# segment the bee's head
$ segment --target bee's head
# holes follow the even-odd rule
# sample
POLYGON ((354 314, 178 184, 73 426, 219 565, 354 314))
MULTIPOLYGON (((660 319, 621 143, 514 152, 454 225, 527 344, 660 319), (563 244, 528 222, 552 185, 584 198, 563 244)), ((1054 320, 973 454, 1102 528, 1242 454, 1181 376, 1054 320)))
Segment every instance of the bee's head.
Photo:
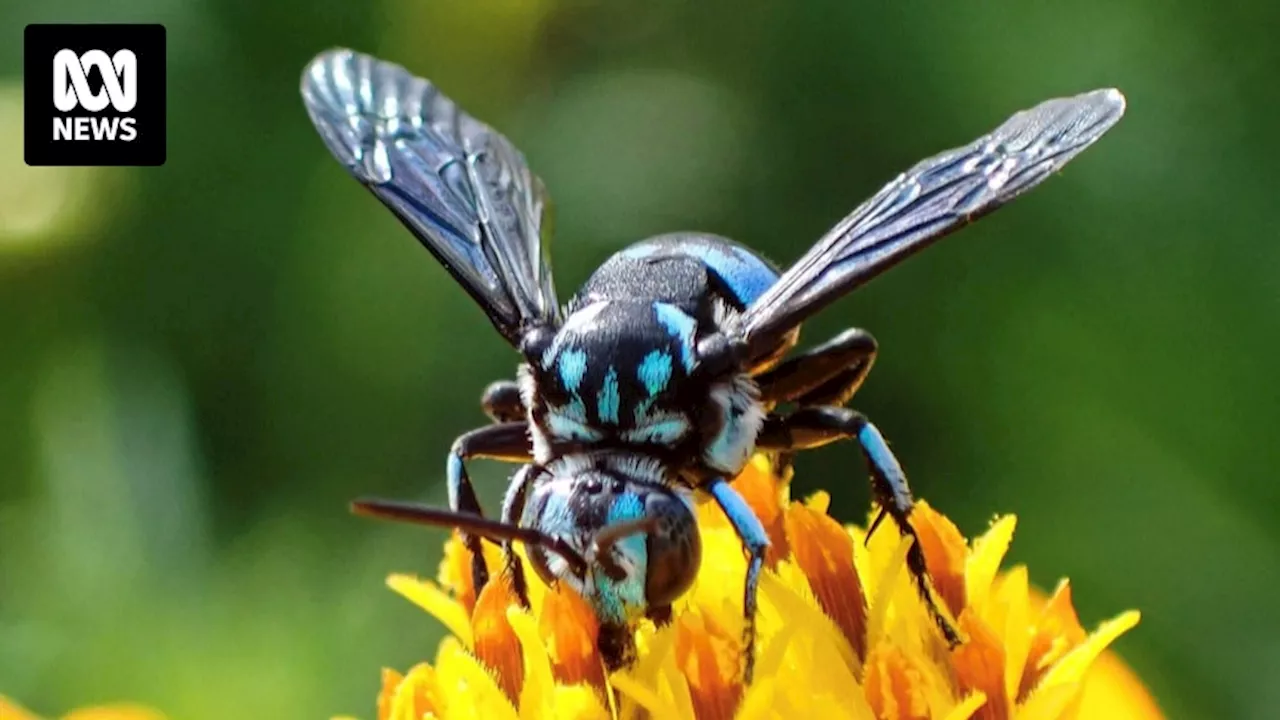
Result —
POLYGON ((702 561, 700 537, 689 496, 669 483, 667 473, 657 460, 637 453, 600 453, 568 455, 545 466, 524 465, 512 482, 528 488, 518 525, 466 512, 414 503, 379 499, 360 499, 351 504, 356 514, 424 525, 450 527, 492 540, 524 543, 533 570, 547 583, 565 582, 591 605, 602 625, 620 626, 652 608, 666 608, 691 586, 702 561))
POLYGON ((531 485, 520 525, 564 541, 581 559, 581 563, 549 544, 527 544, 529 562, 544 582, 566 582, 589 602, 602 622, 622 623, 644 613, 648 608, 668 606, 690 587, 702 560, 700 538, 689 498, 666 482, 661 465, 651 458, 634 454, 598 453, 567 456, 551 463, 531 485))

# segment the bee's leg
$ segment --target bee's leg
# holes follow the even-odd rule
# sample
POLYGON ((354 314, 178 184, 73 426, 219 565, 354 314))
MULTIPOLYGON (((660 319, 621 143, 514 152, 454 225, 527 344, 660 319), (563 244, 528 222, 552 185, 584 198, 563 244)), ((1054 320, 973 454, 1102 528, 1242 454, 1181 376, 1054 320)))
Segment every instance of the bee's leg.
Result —
POLYGON ((487 415, 497 423, 512 422, 524 419, 526 415, 526 409, 522 400, 518 383, 508 379, 495 381, 487 387, 482 395, 481 402, 482 408, 487 415))
POLYGON ((851 328, 822 344, 790 358, 755 378, 761 392, 761 399, 767 403, 794 402, 801 406, 842 406, 856 393, 874 363, 878 346, 873 336, 864 329, 851 328))
POLYGON ((847 439, 856 440, 866 460, 871 478, 872 494, 883 513, 887 513, 904 536, 911 536, 914 540, 908 552, 907 563, 919 591, 935 621, 949 643, 954 646, 960 642, 960 635, 937 606, 929 589, 927 570, 923 553, 910 519, 914 501, 903 469, 878 429, 860 413, 844 407, 808 407, 799 409, 787 416, 772 415, 767 418, 756 445, 765 450, 790 451, 808 449, 847 439))
MULTIPOLYGON (((533 465, 524 465, 515 473, 504 497, 501 520, 508 525, 518 526, 525 507, 528 491, 534 479, 543 470, 533 465)), ((511 580, 513 592, 522 607, 529 608, 528 590, 523 568, 512 541, 504 540, 501 545, 506 573, 511 580)))
MULTIPOLYGON (((474 458, 486 458, 514 462, 527 462, 532 458, 527 423, 522 421, 490 425, 467 432, 455 440, 447 461, 446 476, 450 510, 482 516, 483 512, 465 467, 465 461, 474 458)), ((488 580, 488 572, 483 557, 480 537, 464 533, 461 538, 472 555, 472 573, 475 590, 478 594, 488 580)))
MULTIPOLYGON (((792 357, 777 366, 755 378, 761 392, 762 400, 768 403, 794 403, 800 407, 845 405, 858 390, 868 374, 875 360, 878 347, 876 340, 869 332, 858 328, 850 328, 824 343, 792 357)), ((784 477, 795 457, 792 451, 777 452, 775 461, 776 469, 784 477)))
POLYGON ((744 683, 750 684, 754 672, 757 598, 760 575, 769 542, 768 536, 761 522, 744 498, 722 478, 716 478, 701 487, 716 500, 742 542, 748 558, 744 592, 744 683))

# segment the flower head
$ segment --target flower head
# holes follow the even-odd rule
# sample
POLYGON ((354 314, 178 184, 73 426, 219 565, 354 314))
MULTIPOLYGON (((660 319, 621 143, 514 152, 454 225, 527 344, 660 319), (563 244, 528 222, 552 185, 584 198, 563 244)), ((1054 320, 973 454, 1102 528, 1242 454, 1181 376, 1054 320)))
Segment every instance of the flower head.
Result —
MULTIPOLYGON (((919 718, 1044 719, 1087 717, 1162 717, 1142 685, 1106 647, 1139 621, 1137 611, 1124 612, 1088 633, 1078 622, 1067 581, 1046 598, 1029 586, 1026 567, 999 570, 1016 525, 1013 516, 999 518, 972 544, 942 515, 921 501, 911 517, 929 568, 935 598, 967 637, 955 650, 947 647, 906 570, 909 542, 887 524, 869 539, 861 528, 843 527, 827 515, 827 497, 820 493, 803 502, 790 501, 787 479, 777 477, 765 459, 757 457, 734 483, 763 521, 772 541, 760 587, 756 680, 749 688, 741 684, 742 592, 746 561, 738 538, 713 502, 698 508, 704 560, 695 585, 674 607, 673 622, 660 628, 645 620, 635 628, 636 662, 627 669, 608 675, 596 650, 600 630, 588 606, 568 588, 549 588, 529 574, 530 610, 519 607, 506 579, 498 573, 478 594, 471 585, 468 553, 456 538, 449 540, 437 583, 394 574, 388 584, 443 622, 452 634, 442 642, 434 662, 417 665, 406 673, 385 670, 377 707, 380 720, 436 718, 765 718, 807 713, 822 717, 903 720, 919 718)), ((496 548, 485 546, 489 567, 502 567, 496 548)))

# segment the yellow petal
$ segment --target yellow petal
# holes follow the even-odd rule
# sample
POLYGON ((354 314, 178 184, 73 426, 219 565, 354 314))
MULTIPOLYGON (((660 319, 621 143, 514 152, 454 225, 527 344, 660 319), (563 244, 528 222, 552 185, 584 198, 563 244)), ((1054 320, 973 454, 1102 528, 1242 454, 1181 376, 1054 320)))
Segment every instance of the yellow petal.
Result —
POLYGON ((437 683, 448 694, 449 702, 442 717, 448 720, 517 720, 517 713, 512 703, 487 668, 452 638, 446 638, 441 645, 437 660, 437 683))
POLYGON ((806 633, 823 637, 831 646, 850 673, 861 674, 862 663, 841 627, 837 626, 832 619, 818 608, 816 602, 807 602, 801 594, 804 586, 798 587, 794 584, 784 584, 775 574, 764 574, 761 579, 761 595, 785 620, 785 624, 802 630, 806 633))
POLYGON ((1130 610, 1104 623, 1078 647, 1074 649, 1046 673, 1037 690, 1063 683, 1081 682, 1085 673, 1100 653, 1120 636, 1137 625, 1140 620, 1140 612, 1130 610))
POLYGON ((867 647, 873 647, 881 642, 886 633, 887 619, 891 599, 906 571, 906 557, 913 540, 908 536, 900 539, 884 570, 875 581, 873 594, 870 601, 867 625, 867 647))
MULTIPOLYGON (((556 686, 553 693, 551 710, 541 717, 563 720, 602 720, 610 717, 610 713, 604 706, 596 689, 590 685, 580 684, 581 685, 556 686)), ((528 717, 522 713, 522 717, 528 717)))
POLYGON ((1011 543, 1017 522, 1016 515, 1007 515, 996 520, 988 531, 974 542, 973 547, 966 561, 966 592, 968 606, 981 606, 985 604, 987 595, 998 572, 1001 563, 1011 543))
POLYGON ((1036 620, 1027 658, 1017 692, 1016 699, 1023 703, 1042 678, 1044 673, 1072 649, 1084 642, 1088 635, 1080 624, 1072 602, 1070 582, 1062 580, 1051 597, 1043 600, 1038 590, 1030 593, 1032 603, 1040 606, 1038 619, 1036 620))
POLYGON ((793 562, 801 568, 811 591, 819 606, 844 635, 859 659, 866 654, 867 611, 865 595, 854 562, 854 542, 840 525, 826 514, 802 505, 792 505, 786 510, 785 521, 788 535, 792 538, 793 562))
POLYGON ((397 689, 403 679, 403 675, 393 669, 383 668, 382 673, 380 691, 376 703, 378 720, 387 720, 392 717, 392 709, 397 689))
POLYGON ((653 717, 660 718, 675 718, 681 716, 673 705, 661 698, 655 690, 645 684, 638 682, 625 673, 614 673, 609 680, 613 687, 642 707, 653 717))
POLYGON ((968 720, 986 703, 986 696, 980 691, 969 695, 946 715, 945 720, 968 720))
POLYGON ((527 611, 516 607, 509 607, 506 614, 508 622, 520 641, 523 663, 523 685, 519 693, 519 713, 521 717, 554 717, 554 685, 550 661, 536 622, 527 611))
POLYGON ((547 652, 550 658, 555 682, 570 686, 588 681, 602 691, 605 687, 605 672, 603 663, 597 651, 598 623, 590 606, 572 589, 564 585, 545 591, 537 622, 539 635, 545 639, 547 652))
POLYGON ((1108 650, 1099 656, 1086 678, 1077 714, 1078 718, 1124 717, 1133 720, 1159 720, 1165 716, 1138 676, 1113 651, 1108 650))
MULTIPOLYGON (((529 575, 530 610, 517 607, 507 579, 498 573, 477 599, 470 592, 470 560, 464 546, 451 538, 439 586, 405 577, 392 587, 438 617, 477 648, 473 656, 454 638, 442 643, 435 667, 417 667, 404 678, 388 672, 379 708, 381 720, 541 717, 637 719, 641 717, 732 719, 829 717, 856 720, 1010 720, 1044 720, 1120 716, 1115 708, 1143 707, 1139 718, 1161 717, 1139 681, 1104 647, 1137 621, 1136 614, 1123 614, 1088 637, 1080 627, 1065 582, 1048 600, 1029 586, 1025 567, 1000 572, 1017 523, 1012 516, 997 519, 983 536, 971 544, 948 519, 922 501, 911 518, 932 579, 932 591, 944 615, 954 616, 967 643, 949 650, 905 566, 911 541, 890 524, 864 545, 865 530, 840 527, 827 516, 829 498, 821 491, 800 504, 789 500, 788 482, 757 457, 733 484, 762 519, 773 545, 761 582, 756 620, 756 683, 748 689, 740 684, 743 580, 746 564, 740 541, 714 502, 697 506, 704 561, 691 590, 674 605, 674 623, 660 629, 644 619, 635 626, 636 663, 607 679, 596 648, 598 629, 593 612, 577 594, 529 575), (400 698, 405 717, 386 718, 387 697, 400 698)), ((498 550, 485 543, 486 561, 499 568, 498 550)))
POLYGON ((1011 717, 1008 696, 1004 693, 1005 661, 1004 648, 998 636, 992 628, 970 609, 966 609, 959 618, 960 627, 968 637, 968 641, 953 652, 952 660, 961 688, 967 691, 978 691, 986 695, 983 717, 992 720, 1006 720, 1011 717))
POLYGON ((1028 603, 1028 578, 1025 566, 1017 566, 1004 576, 998 591, 998 603, 1004 612, 1003 637, 1005 652, 1004 684, 1005 696, 1012 699, 1016 698, 1025 665, 1030 651, 1031 638, 1028 603))
POLYGON ((440 714, 445 710, 443 699, 447 695, 437 687, 435 670, 425 663, 421 663, 410 670, 408 674, 401 676, 393 671, 383 671, 383 693, 379 700, 379 719, 384 720, 415 720, 423 717, 429 713, 440 714))
POLYGON ((524 679, 524 671, 519 640, 508 619, 508 609, 517 603, 508 579, 504 576, 497 576, 485 585, 478 596, 471 620, 474 642, 473 653, 482 665, 492 672, 499 685, 512 703, 518 702, 524 679))
POLYGON ((387 584, 391 589, 420 607, 444 624, 448 631, 469 647, 473 646, 469 613, 458 601, 451 597, 433 582, 402 574, 393 574, 387 578, 387 584))
POLYGON ((912 512, 910 521, 916 532, 926 563, 931 582, 936 592, 952 615, 958 615, 966 603, 965 559, 969 551, 964 537, 950 520, 933 509, 925 501, 919 501, 912 512))
POLYGON ((922 691, 920 679, 921 668, 915 667, 904 653, 894 645, 882 644, 873 649, 866 663, 866 673, 863 681, 867 698, 877 717, 892 720, 928 720, 931 716, 927 702, 922 691))
POLYGON ((676 618, 676 660, 687 682, 695 714, 698 718, 730 720, 740 704, 743 687, 739 675, 742 652, 739 630, 729 628, 714 615, 696 611, 685 611, 676 618))
POLYGON ((757 683, 748 689, 738 713, 737 720, 768 720, 777 716, 775 709, 776 694, 774 683, 757 683))

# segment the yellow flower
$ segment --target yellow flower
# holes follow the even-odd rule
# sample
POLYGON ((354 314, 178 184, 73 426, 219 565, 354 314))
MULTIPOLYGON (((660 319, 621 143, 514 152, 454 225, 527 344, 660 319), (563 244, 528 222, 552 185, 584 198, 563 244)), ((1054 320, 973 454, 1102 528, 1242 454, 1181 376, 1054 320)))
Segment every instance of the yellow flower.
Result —
MULTIPOLYGON (((1161 713, 1143 686, 1106 646, 1139 622, 1136 610, 1123 613, 1088 633, 1079 624, 1065 580, 1048 598, 1029 586, 1025 567, 999 568, 1015 529, 1012 515, 997 519, 984 535, 969 545, 950 521, 921 501, 912 517, 933 581, 935 596, 966 636, 966 643, 949 650, 907 574, 905 559, 909 543, 887 522, 867 543, 864 529, 841 526, 827 515, 827 497, 821 493, 802 503, 789 500, 788 482, 773 475, 766 460, 758 457, 734 483, 760 517, 773 542, 761 584, 755 684, 745 688, 740 681, 742 586, 746 562, 738 539, 714 502, 698 508, 705 555, 696 584, 675 607, 674 622, 659 630, 646 620, 636 628, 637 660, 633 666, 608 677, 594 647, 597 627, 588 606, 569 589, 545 587, 529 572, 531 611, 519 608, 505 579, 498 574, 477 596, 471 586, 468 553, 455 538, 447 542, 438 583, 395 574, 389 586, 439 619, 453 634, 442 642, 434 663, 421 663, 404 674, 385 669, 378 704, 379 720, 562 718, 765 718, 801 716, 893 720, 923 718, 974 719, 1161 718, 1161 713)), ((485 546, 491 568, 502 567, 496 548, 485 546)))
MULTIPOLYGON (((62 716, 61 720, 164 720, 164 715, 145 707, 129 704, 106 706, 76 710, 62 716)), ((43 720, 39 717, 0 694, 0 720, 43 720)))

